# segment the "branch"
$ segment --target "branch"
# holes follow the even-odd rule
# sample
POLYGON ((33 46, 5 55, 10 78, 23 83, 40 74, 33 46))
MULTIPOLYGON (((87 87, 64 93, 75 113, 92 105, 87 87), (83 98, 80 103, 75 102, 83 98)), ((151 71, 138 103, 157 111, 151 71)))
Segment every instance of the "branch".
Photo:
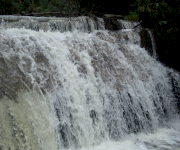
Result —
POLYGON ((132 28, 133 29, 137 28, 139 26, 141 26, 139 25, 143 22, 142 21, 141 19, 140 23, 132 28))

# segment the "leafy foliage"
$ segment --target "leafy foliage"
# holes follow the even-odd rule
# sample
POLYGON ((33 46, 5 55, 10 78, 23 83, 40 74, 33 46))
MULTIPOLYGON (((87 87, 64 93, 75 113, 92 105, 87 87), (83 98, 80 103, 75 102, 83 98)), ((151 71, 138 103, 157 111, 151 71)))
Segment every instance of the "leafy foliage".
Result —
POLYGON ((36 12, 62 12, 69 13, 73 12, 78 11, 78 2, 73 0, 0 0, 0 14, 17 14, 23 12, 27 13, 36 12))

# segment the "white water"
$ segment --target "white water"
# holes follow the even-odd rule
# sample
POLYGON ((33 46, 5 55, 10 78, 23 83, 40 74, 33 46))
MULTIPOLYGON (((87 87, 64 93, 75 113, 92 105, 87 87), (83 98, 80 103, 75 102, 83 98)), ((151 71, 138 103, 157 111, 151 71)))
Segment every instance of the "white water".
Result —
POLYGON ((123 137, 120 141, 116 142, 111 141, 107 141, 95 147, 92 147, 88 149, 84 148, 81 149, 84 150, 179 150, 180 146, 180 131, 179 118, 178 120, 171 122, 169 126, 166 128, 160 128, 155 131, 155 132, 147 134, 141 133, 134 135, 136 134, 133 134, 123 137))
POLYGON ((13 16, 9 15, 9 16, 4 15, 0 16, 0 19, 2 19, 1 26, 3 23, 3 27, 6 29, 7 28, 22 28, 29 29, 37 31, 42 30, 46 32, 47 31, 57 31, 64 32, 78 30, 84 32, 91 32, 97 30, 103 30, 105 29, 104 24, 104 22, 102 18, 98 18, 94 19, 87 17, 83 16, 77 17, 72 17, 68 18, 62 17, 55 18, 57 17, 36 17, 18 16, 13 16))
POLYGON ((0 47, 1 81, 0 120, 0 148, 10 149, 54 150, 59 149, 122 150, 144 150, 148 149, 161 150, 177 150, 180 146, 180 133, 179 120, 171 119, 177 117, 175 105, 175 98, 172 92, 172 87, 170 80, 169 73, 174 73, 174 71, 164 67, 153 58, 149 56, 145 49, 140 48, 140 41, 138 33, 131 30, 125 30, 116 32, 102 31, 95 31, 91 33, 84 33, 77 31, 63 33, 55 32, 47 32, 41 31, 37 32, 24 29, 9 29, 5 30, 0 30, 0 47))

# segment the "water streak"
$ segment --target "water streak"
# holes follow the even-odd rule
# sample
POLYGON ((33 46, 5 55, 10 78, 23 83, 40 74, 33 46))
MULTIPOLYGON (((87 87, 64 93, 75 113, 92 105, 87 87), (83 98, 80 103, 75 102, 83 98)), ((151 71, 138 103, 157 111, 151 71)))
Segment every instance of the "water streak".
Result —
POLYGON ((4 20, 2 18, 1 23, 1 28, 4 28, 4 20))
POLYGON ((150 35, 152 45, 153 55, 152 54, 153 58, 157 59, 155 58, 157 58, 156 53, 156 46, 155 39, 151 31, 149 29, 148 32, 150 35))

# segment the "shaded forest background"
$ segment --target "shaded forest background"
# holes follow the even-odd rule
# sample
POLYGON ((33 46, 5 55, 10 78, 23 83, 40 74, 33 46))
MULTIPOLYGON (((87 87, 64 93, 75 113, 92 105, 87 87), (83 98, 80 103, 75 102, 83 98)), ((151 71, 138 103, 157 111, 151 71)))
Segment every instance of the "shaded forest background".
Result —
POLYGON ((151 12, 151 17, 161 17, 161 21, 163 19, 168 20, 166 19, 171 20, 175 17, 177 17, 177 13, 179 15, 180 10, 180 6, 178 0, 129 0, 123 1, 113 0, 109 1, 95 0, 0 0, 0 15, 6 15, 19 14, 23 12, 26 13, 30 13, 35 12, 33 13, 47 12, 51 12, 72 13, 78 13, 85 14, 85 15, 90 12, 107 13, 113 13, 123 15, 129 15, 132 14, 128 18, 134 20, 138 19, 137 13, 140 12, 151 12))
POLYGON ((163 63, 180 71, 180 66, 178 63, 179 56, 178 52, 180 48, 179 47, 180 37, 179 33, 180 21, 179 22, 180 14, 180 2, 177 0, 126 0, 122 1, 118 0, 105 1, 99 0, 0 0, 0 15, 6 15, 19 14, 23 15, 36 13, 47 12, 57 12, 65 14, 88 15, 92 14, 99 17, 103 17, 105 13, 106 14, 114 14, 123 15, 126 20, 138 21, 142 20, 142 27, 153 29, 156 40, 157 50, 159 56, 158 59, 163 63))

